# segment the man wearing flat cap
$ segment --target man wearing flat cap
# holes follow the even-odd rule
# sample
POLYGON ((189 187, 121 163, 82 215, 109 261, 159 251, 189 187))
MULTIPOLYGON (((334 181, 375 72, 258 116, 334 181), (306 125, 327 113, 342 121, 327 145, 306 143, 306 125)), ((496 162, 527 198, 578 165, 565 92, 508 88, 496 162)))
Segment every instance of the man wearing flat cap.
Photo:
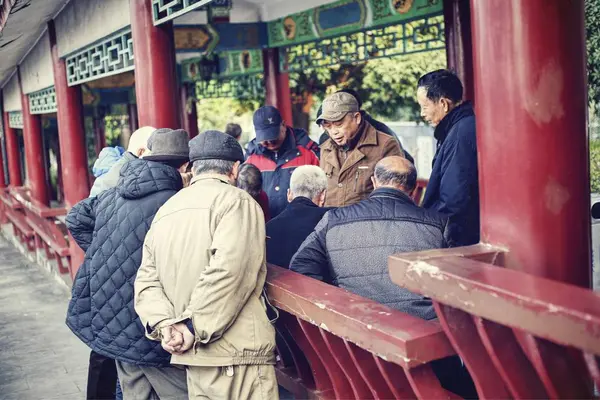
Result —
POLYGON ((275 332, 267 316, 261 295, 266 276, 265 251, 265 223, 262 209, 249 194, 235 186, 240 164, 244 161, 242 148, 234 138, 218 131, 206 131, 190 141, 190 159, 194 176, 189 187, 176 194, 159 210, 146 237, 141 265, 135 281, 135 307, 149 338, 162 341, 164 348, 173 347, 171 363, 187 366, 189 398, 232 399, 278 399, 278 391, 274 365, 275 332), (177 333, 183 333, 183 345, 171 344, 177 333))
POLYGON ((321 146, 321 154, 320 165, 327 175, 328 181, 327 195, 325 207, 341 207, 354 204, 366 198, 373 190, 372 178, 375 165, 382 159, 389 156, 404 156, 403 152, 395 138, 377 130, 365 120, 355 97, 348 93, 338 92, 327 97, 322 104, 322 113, 316 122, 324 128, 331 139, 324 142, 321 146))
MULTIPOLYGON (((81 201, 70 210, 66 221, 68 229, 80 247, 86 252, 84 261, 75 277, 66 322, 70 329, 95 352, 116 361, 116 369, 125 399, 154 399, 158 398, 181 399, 187 398, 185 369, 170 365, 171 355, 158 344, 146 338, 144 328, 134 309, 134 280, 142 259, 142 248, 146 234, 155 215, 163 204, 183 187, 181 172, 189 163, 189 134, 183 130, 157 129, 147 139, 147 147, 152 153, 141 159, 135 158, 121 166, 118 184, 94 197, 81 201)), ((103 394, 91 393, 89 384, 87 398, 106 398, 103 394)), ((113 390, 115 382, 105 385, 105 389, 113 390)), ((183 339, 181 335, 176 335, 175 345, 183 339)))

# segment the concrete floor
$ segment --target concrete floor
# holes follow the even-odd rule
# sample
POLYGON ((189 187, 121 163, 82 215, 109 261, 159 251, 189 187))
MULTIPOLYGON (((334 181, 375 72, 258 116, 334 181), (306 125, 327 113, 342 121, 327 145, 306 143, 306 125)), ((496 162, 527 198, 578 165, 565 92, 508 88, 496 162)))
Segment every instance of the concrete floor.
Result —
POLYGON ((45 271, 27 260, 0 235, 0 399, 38 400, 43 399, 84 399, 86 386, 89 349, 73 335, 64 323, 69 296, 69 292, 45 271))

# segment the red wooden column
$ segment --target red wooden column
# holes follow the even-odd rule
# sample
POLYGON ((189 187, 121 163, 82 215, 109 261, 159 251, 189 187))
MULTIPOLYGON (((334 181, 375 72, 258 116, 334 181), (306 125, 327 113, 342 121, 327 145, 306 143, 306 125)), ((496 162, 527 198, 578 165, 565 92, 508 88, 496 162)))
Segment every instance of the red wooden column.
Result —
MULTIPOLYGON (((68 87, 65 61, 59 57, 55 29, 53 21, 49 21, 48 25, 57 103, 58 107, 57 117, 61 162, 61 171, 64 188, 64 195, 67 208, 71 207, 84 198, 88 197, 90 188, 89 183, 86 146, 81 91, 79 86, 68 87)), ((70 268, 71 277, 73 277, 84 259, 84 253, 70 236, 71 263, 70 268)))
POLYGON ((9 112, 3 112, 4 120, 4 132, 6 140, 6 149, 9 177, 9 183, 11 187, 23 186, 20 164, 20 155, 16 132, 15 129, 9 126, 9 112))
POLYGON ((181 126, 180 119, 178 91, 172 21, 157 26, 153 26, 151 0, 130 0, 132 33, 135 64, 135 84, 139 126, 152 126, 158 128, 170 128, 175 129, 181 126))
POLYGON ((23 133, 25 152, 25 158, 27 165, 28 178, 32 198, 45 205, 49 205, 50 201, 50 189, 46 174, 46 166, 44 160, 44 150, 42 132, 41 116, 30 113, 29 100, 28 95, 23 93, 22 89, 20 71, 18 70, 19 85, 21 86, 21 98, 23 121, 23 133))
POLYGON ((275 48, 263 50, 263 58, 266 92, 266 104, 277 107, 283 119, 288 125, 292 124, 293 119, 291 99, 289 85, 289 75, 280 71, 280 64, 279 49, 275 48))
POLYGON ((180 87, 181 99, 181 108, 182 112, 183 128, 190 135, 190 139, 198 135, 199 131, 198 129, 198 125, 197 106, 195 101, 187 102, 190 98, 189 94, 191 89, 189 83, 182 83, 180 87))
POLYGON ((456 72, 463 84, 464 88, 464 99, 474 101, 473 59, 472 40, 469 0, 444 0, 443 4, 446 45, 446 51, 448 68, 456 72))
POLYGON ((561 0, 471 0, 474 43, 474 68, 480 180, 482 242, 507 247, 506 265, 511 268, 587 287, 590 283, 590 198, 586 125, 586 80, 585 67, 584 0, 565 1, 561 0))
MULTIPOLYGON (((7 184, 5 180, 5 176, 3 158, 2 147, 2 143, 0 139, 0 189, 6 188, 7 184)), ((0 113, 2 113, 3 115, 2 109, 0 109, 0 113)), ((4 131, 5 133, 5 129, 1 129, 3 133, 4 131)), ((2 124, 2 122, 0 119, 0 124, 2 124)), ((0 92, 0 97, 1 95, 1 90, 0 92)), ((1 205, 0 208, 1 210, 1 205)))

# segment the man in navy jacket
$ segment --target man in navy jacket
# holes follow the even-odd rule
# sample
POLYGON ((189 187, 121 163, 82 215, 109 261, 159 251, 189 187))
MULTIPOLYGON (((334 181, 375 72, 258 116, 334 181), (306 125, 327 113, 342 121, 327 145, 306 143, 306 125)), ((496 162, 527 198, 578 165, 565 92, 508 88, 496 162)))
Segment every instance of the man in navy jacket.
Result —
POLYGON ((319 166, 299 166, 291 175, 290 186, 287 195, 289 203, 283 212, 266 224, 267 239, 266 243, 267 253, 267 262, 286 268, 288 267, 291 259, 302 243, 314 229, 325 213, 332 209, 323 207, 325 201, 327 185, 327 178, 324 172, 319 166))
POLYGON ((435 210, 448 216, 450 236, 455 245, 462 246, 479 243, 479 194, 475 116, 472 103, 462 101, 463 87, 458 77, 448 70, 437 70, 424 75, 418 80, 417 99, 421 107, 421 116, 435 128, 434 136, 437 140, 437 148, 433 163, 433 168, 423 203, 424 208, 435 210))

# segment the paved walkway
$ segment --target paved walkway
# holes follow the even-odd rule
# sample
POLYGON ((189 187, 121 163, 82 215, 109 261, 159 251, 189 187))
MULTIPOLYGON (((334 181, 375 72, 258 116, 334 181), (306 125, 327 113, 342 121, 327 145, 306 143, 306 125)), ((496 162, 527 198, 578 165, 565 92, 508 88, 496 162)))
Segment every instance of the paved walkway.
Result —
POLYGON ((0 236, 0 399, 36 400, 47 399, 84 399, 85 395, 89 349, 73 335, 64 323, 69 296, 69 292, 38 266, 32 264, 0 236))

